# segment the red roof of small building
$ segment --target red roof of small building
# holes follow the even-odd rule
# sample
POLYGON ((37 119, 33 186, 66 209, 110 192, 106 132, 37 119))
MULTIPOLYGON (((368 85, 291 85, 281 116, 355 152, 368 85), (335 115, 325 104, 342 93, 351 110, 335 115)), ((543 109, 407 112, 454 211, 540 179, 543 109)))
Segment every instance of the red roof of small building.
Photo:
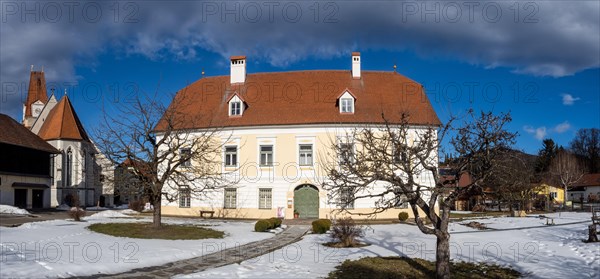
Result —
MULTIPOLYGON (((420 125, 437 125, 441 124, 426 95, 422 86, 418 83, 396 72, 363 71, 360 79, 353 79, 350 70, 314 70, 303 71, 248 74, 244 83, 230 84, 230 76, 222 76, 203 78, 178 91, 168 110, 169 114, 178 115, 178 121, 172 124, 175 129, 186 129, 220 127, 315 124, 382 124, 384 115, 387 121, 393 124, 401 123, 403 114, 409 114, 409 124, 420 125), (356 99, 354 114, 340 114, 336 98, 346 89, 351 91, 356 99), (243 98, 246 104, 243 116, 234 118, 229 117, 227 100, 236 92, 243 98)), ((155 129, 158 131, 165 130, 167 120, 164 116, 155 129)))
POLYGON ((586 174, 576 183, 572 185, 573 187, 592 186, 600 186, 600 173, 595 173, 591 174, 586 174))
POLYGON ((0 143, 12 145, 43 151, 50 153, 60 153, 57 149, 52 146, 38 136, 10 117, 4 114, 0 114, 0 137, 0 143))
POLYGON ((80 121, 67 95, 65 95, 60 101, 49 113, 38 134, 42 139, 47 140, 64 139, 89 141, 89 138, 80 121))
POLYGON ((48 98, 47 94, 45 78, 43 71, 30 71, 30 79, 27 98, 25 104, 25 116, 32 116, 31 105, 39 100, 45 104, 48 102, 48 98))

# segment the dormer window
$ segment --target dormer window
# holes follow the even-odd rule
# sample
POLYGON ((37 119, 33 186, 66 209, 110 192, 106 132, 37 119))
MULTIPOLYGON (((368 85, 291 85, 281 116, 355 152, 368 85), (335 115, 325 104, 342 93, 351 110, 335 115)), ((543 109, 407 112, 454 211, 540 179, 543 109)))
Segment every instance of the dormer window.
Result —
POLYGON ((236 93, 229 101, 229 116, 240 116, 242 115, 244 110, 243 101, 236 93))
POLYGON ((339 104, 339 109, 340 113, 345 114, 353 114, 354 112, 354 107, 355 97, 347 90, 338 98, 339 104))
POLYGON ((237 101, 233 102, 233 100, 230 104, 230 115, 241 115, 241 102, 237 101))
POLYGON ((353 100, 352 98, 342 98, 340 102, 341 104, 341 112, 344 113, 354 113, 353 100))

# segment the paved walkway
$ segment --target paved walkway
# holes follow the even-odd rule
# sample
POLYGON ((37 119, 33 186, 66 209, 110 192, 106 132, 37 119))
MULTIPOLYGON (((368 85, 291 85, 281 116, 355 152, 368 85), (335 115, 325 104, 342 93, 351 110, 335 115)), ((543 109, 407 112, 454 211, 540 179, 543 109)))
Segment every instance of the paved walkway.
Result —
POLYGON ((284 231, 270 238, 260 241, 253 242, 233 248, 226 249, 218 252, 198 257, 157 266, 135 269, 127 272, 116 274, 102 274, 85 277, 82 278, 167 278, 176 275, 190 274, 230 264, 237 263, 263 255, 283 247, 297 241, 309 230, 309 226, 299 225, 289 226, 285 231, 284 231))

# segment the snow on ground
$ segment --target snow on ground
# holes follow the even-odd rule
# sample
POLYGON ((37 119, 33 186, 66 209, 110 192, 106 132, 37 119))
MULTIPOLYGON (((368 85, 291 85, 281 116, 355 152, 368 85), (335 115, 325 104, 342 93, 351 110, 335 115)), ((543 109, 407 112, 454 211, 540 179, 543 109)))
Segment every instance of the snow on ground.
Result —
POLYGON ((106 210, 107 211, 102 211, 94 214, 90 216, 85 218, 85 220, 97 219, 110 218, 130 218, 133 216, 126 215, 118 211, 106 210))
POLYGON ((15 228, 0 227, 0 278, 15 277, 28 278, 85 276, 100 273, 118 273, 141 267, 161 265, 166 263, 200 256, 234 246, 272 237, 273 234, 253 232, 254 224, 249 222, 232 222, 183 218, 163 218, 164 223, 202 225, 225 232, 226 236, 222 239, 188 240, 155 240, 114 237, 89 231, 85 228, 94 223, 117 222, 151 222, 149 218, 139 220, 131 218, 108 218, 108 216, 128 217, 116 211, 103 211, 85 218, 86 222, 77 222, 65 220, 57 220, 27 223, 15 228))
POLYGON ((0 205, 0 213, 5 214, 25 215, 29 215, 30 214, 27 210, 18 208, 13 206, 7 205, 0 205))
POLYGON ((118 211, 123 214, 127 214, 136 215, 141 213, 131 209, 125 209, 124 210, 120 210, 118 211))
MULTIPOLYGON (((546 216, 555 218, 555 223, 560 224, 582 221, 590 221, 585 223, 525 229, 519 229, 545 224, 545 220, 530 217, 518 218, 494 218, 484 221, 493 227, 504 228, 513 228, 517 230, 489 231, 480 231, 455 223, 450 224, 452 258, 457 260, 472 261, 483 261, 512 267, 525 274, 525 278, 598 278, 600 274, 600 243, 584 244, 582 239, 587 239, 587 227, 591 222, 589 213, 562 213, 560 217, 557 213, 546 216)), ((366 247, 345 249, 327 248, 321 244, 332 240, 326 235, 308 235, 298 242, 251 260, 181 277, 190 278, 316 278, 325 276, 344 260, 372 256, 395 256, 400 255, 435 260, 435 236, 421 234, 416 226, 403 224, 375 225, 368 228, 364 241, 372 244, 366 247)))

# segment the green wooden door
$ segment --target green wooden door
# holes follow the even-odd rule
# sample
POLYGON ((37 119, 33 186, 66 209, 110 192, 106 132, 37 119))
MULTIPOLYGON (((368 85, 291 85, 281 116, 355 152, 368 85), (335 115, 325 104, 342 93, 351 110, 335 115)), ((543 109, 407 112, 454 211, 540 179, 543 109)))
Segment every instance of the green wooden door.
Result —
POLYGON ((312 186, 308 185, 304 185, 297 188, 294 193, 294 209, 299 212, 299 218, 310 219, 315 219, 319 217, 319 197, 318 190, 312 186))

